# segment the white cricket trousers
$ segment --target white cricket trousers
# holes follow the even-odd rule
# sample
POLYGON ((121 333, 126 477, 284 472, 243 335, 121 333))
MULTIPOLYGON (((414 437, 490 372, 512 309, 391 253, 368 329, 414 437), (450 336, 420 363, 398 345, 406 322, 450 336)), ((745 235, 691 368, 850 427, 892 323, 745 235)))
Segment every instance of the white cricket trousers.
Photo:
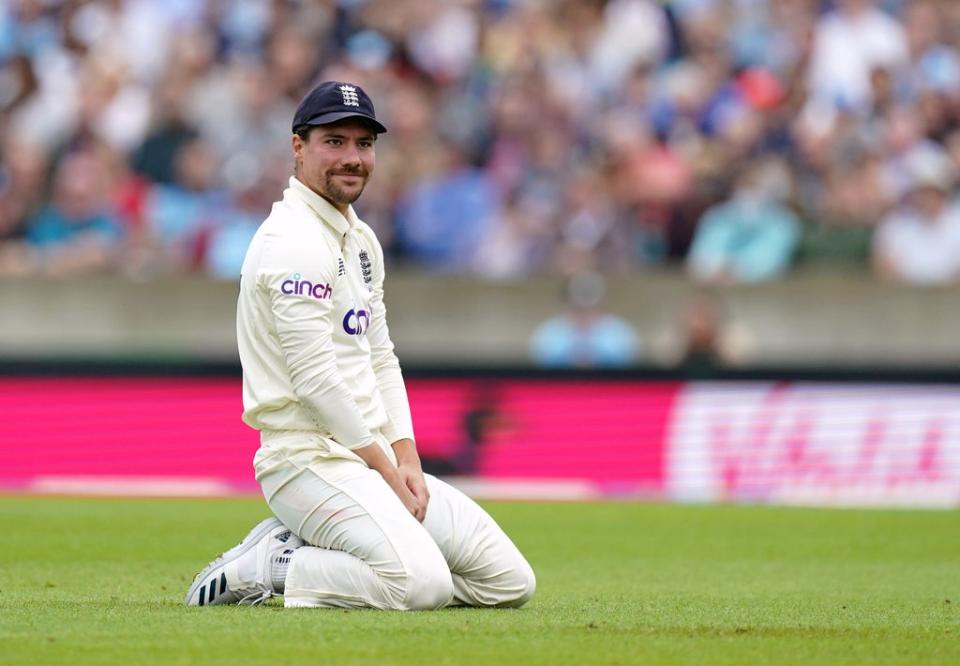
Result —
MULTIPOLYGON (((477 504, 450 485, 430 475, 425 476, 430 497, 424 523, 417 522, 378 473, 368 468, 357 456, 324 439, 317 454, 318 437, 311 432, 263 438, 275 446, 282 437, 282 445, 259 453, 254 465, 265 497, 275 515, 309 545, 294 552, 285 580, 285 606, 419 610, 437 609, 450 605, 514 607, 524 604, 535 592, 535 578, 530 565, 494 520, 477 504)), ((393 460, 392 448, 383 441, 380 445, 393 460)))

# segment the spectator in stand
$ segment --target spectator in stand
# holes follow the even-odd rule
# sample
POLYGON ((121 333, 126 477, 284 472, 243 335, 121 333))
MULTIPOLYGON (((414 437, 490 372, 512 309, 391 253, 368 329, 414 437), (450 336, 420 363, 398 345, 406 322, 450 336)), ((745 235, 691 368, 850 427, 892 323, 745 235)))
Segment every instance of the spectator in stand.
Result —
POLYGON ((468 163, 461 148, 450 144, 447 149, 451 165, 436 177, 415 185, 399 203, 397 214, 397 243, 407 254, 433 269, 445 272, 468 272, 472 269, 475 249, 483 238, 491 229, 500 206, 499 192, 490 178, 481 170, 468 163))
POLYGON ((898 68, 908 62, 907 43, 903 27, 896 19, 876 6, 875 0, 837 0, 836 8, 823 16, 816 27, 809 73, 809 83, 811 90, 811 102, 827 112, 838 110, 862 111, 868 109, 872 101, 870 81, 871 73, 876 67, 898 68))
POLYGON ((26 236, 27 242, 32 251, 32 271, 54 276, 62 276, 108 269, 115 265, 121 245, 123 230, 111 208, 105 192, 104 165, 92 154, 74 153, 62 160, 55 175, 52 202, 28 221, 26 236))
POLYGON ((290 138, 290 121, 297 107, 285 97, 277 95, 272 71, 255 63, 235 66, 232 73, 236 85, 234 109, 223 118, 217 137, 217 153, 224 158, 221 173, 224 183, 232 189, 245 189, 266 161, 274 162, 278 159, 289 160, 288 145, 290 138))
POLYGON ((812 219, 805 219, 802 234, 796 254, 796 264, 808 267, 850 268, 856 270, 869 268, 873 235, 878 222, 889 209, 894 197, 883 163, 877 155, 858 155, 852 163, 833 165, 825 176, 823 202, 820 214, 812 219))
POLYGON ((47 178, 48 160, 46 153, 38 146, 8 136, 3 143, 2 164, 0 171, 0 276, 27 275, 34 269, 34 259, 30 248, 26 241, 27 221, 37 213, 44 205, 43 197, 47 178))
POLYGON ((49 155, 41 146, 18 138, 13 132, 8 132, 2 142, 2 160, 0 160, 0 182, 5 196, 9 196, 15 200, 14 208, 18 211, 19 226, 23 226, 27 218, 34 214, 44 205, 48 187, 49 155))
MULTIPOLYGON (((552 216, 552 202, 545 202, 537 196, 524 196, 517 192, 502 207, 491 232, 486 235, 472 253, 477 276, 488 279, 518 279, 540 271, 552 260, 555 244, 555 230, 552 216)), ((565 267, 577 265, 574 261, 564 262, 565 267)))
MULTIPOLYGON (((394 237, 396 207, 402 196, 419 182, 443 172, 448 162, 447 150, 433 125, 433 111, 439 104, 434 91, 425 85, 412 83, 406 86, 399 86, 385 97, 384 117, 391 131, 377 139, 385 144, 383 152, 378 149, 376 170, 379 176, 369 182, 363 196, 356 204, 358 213, 365 222, 372 227, 386 250, 395 251, 397 247, 394 237)), ((376 112, 381 113, 379 103, 376 112)))
POLYGON ((736 189, 731 199, 708 210, 699 224, 687 262, 691 274, 697 281, 721 284, 764 281, 778 277, 786 272, 799 237, 800 224, 795 214, 781 203, 790 191, 789 175, 784 164, 775 158, 753 162, 738 181, 736 189))
POLYGON ((301 99, 309 90, 320 63, 319 45, 314 36, 318 26, 291 22, 275 26, 266 46, 266 60, 272 81, 278 93, 293 105, 297 105, 301 99))
POLYGON ((632 326, 621 318, 604 311, 602 305, 605 294, 605 282, 602 276, 595 273, 581 273, 569 279, 565 293, 566 311, 541 323, 533 333, 530 345, 531 356, 537 365, 555 368, 614 368, 627 367, 636 362, 642 351, 639 339, 632 326))
POLYGON ((920 150, 912 155, 909 165, 912 176, 912 184, 904 199, 903 204, 882 221, 876 233, 873 253, 874 267, 881 277, 911 284, 928 285, 955 283, 960 281, 960 207, 953 196, 956 179, 956 171, 948 157, 940 151, 920 150))
POLYGON ((188 81, 186 77, 170 73, 158 86, 153 112, 152 127, 145 139, 133 153, 131 157, 131 166, 140 176, 152 182, 162 184, 172 183, 175 179, 175 158, 182 146, 197 138, 198 132, 187 119, 185 113, 185 100, 188 89, 188 81))
POLYGON ((915 94, 924 90, 954 98, 960 93, 960 58, 955 48, 951 48, 946 42, 945 36, 950 33, 936 4, 928 0, 914 0, 904 5, 904 25, 910 64, 901 73, 900 86, 906 88, 915 94))
POLYGON ((713 379, 726 368, 747 362, 754 348, 753 337, 745 327, 731 317, 725 303, 715 294, 701 292, 694 295, 681 309, 675 325, 669 329, 669 339, 665 341, 666 361, 688 379, 713 379))
POLYGON ((649 0, 612 0, 605 4, 599 28, 589 53, 589 78, 596 83, 599 93, 606 94, 619 89, 638 66, 647 66, 661 62, 666 52, 669 36, 666 13, 660 3, 649 0))
POLYGON ((211 146, 202 139, 195 139, 181 147, 175 158, 175 179, 173 183, 155 185, 148 195, 145 210, 146 227, 155 253, 154 260, 160 270, 190 271, 200 263, 207 236, 224 221, 229 209, 229 198, 218 182, 218 158, 211 146))
POLYGON ((622 272, 627 270, 636 259, 637 239, 637 227, 630 218, 618 210, 603 176, 597 174, 595 169, 586 168, 572 175, 568 183, 565 197, 567 205, 560 215, 557 227, 560 235, 555 261, 555 271, 567 275, 601 268, 606 272, 622 272))
POLYGON ((6 277, 30 274, 31 266, 31 258, 29 249, 25 242, 25 221, 18 206, 19 202, 11 193, 8 185, 3 185, 0 189, 0 277, 6 277))
POLYGON ((287 163, 285 159, 265 162, 260 171, 252 175, 250 182, 233 197, 222 223, 211 229, 203 246, 203 268, 212 277, 223 280, 238 280, 248 245, 262 222, 270 212, 272 204, 287 185, 288 176, 287 163))

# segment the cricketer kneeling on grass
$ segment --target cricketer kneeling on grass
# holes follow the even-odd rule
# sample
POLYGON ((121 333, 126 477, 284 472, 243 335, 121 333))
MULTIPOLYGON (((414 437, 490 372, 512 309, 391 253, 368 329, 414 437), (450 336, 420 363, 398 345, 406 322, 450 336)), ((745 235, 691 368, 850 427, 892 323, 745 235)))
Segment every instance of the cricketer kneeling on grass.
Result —
POLYGON ((282 593, 285 606, 398 609, 436 609, 451 605, 506 607, 523 605, 534 593, 536 577, 523 555, 488 514, 465 495, 421 470, 403 378, 385 322, 383 252, 372 230, 357 217, 351 205, 361 194, 374 168, 376 137, 387 129, 376 120, 373 104, 360 86, 326 81, 312 90, 299 105, 292 122, 295 175, 252 241, 243 265, 238 306, 238 342, 243 371, 244 422, 261 431, 261 445, 253 461, 256 475, 274 517, 262 521, 238 545, 210 563, 194 580, 185 599, 188 605, 257 603, 282 593))

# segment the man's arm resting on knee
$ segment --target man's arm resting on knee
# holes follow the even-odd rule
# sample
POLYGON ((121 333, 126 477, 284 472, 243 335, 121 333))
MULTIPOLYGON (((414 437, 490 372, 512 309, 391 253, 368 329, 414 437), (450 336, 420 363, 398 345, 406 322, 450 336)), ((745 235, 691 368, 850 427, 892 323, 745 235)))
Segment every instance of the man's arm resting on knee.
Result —
POLYGON ((379 473, 405 506, 418 521, 422 521, 426 510, 426 501, 419 498, 410 490, 404 476, 398 468, 394 466, 377 443, 372 443, 352 450, 370 467, 379 473))

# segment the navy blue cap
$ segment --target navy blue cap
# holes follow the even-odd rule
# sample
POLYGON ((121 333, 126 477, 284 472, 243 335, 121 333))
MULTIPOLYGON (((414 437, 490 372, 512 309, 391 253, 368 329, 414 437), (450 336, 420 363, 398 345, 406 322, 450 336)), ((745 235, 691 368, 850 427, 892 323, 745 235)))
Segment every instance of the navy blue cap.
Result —
POLYGON ((358 85, 335 81, 327 81, 319 84, 308 93, 300 103, 295 113, 292 125, 292 130, 305 125, 311 126, 328 124, 347 118, 357 117, 369 121, 377 133, 383 133, 387 131, 386 127, 377 121, 373 104, 368 95, 358 85))

